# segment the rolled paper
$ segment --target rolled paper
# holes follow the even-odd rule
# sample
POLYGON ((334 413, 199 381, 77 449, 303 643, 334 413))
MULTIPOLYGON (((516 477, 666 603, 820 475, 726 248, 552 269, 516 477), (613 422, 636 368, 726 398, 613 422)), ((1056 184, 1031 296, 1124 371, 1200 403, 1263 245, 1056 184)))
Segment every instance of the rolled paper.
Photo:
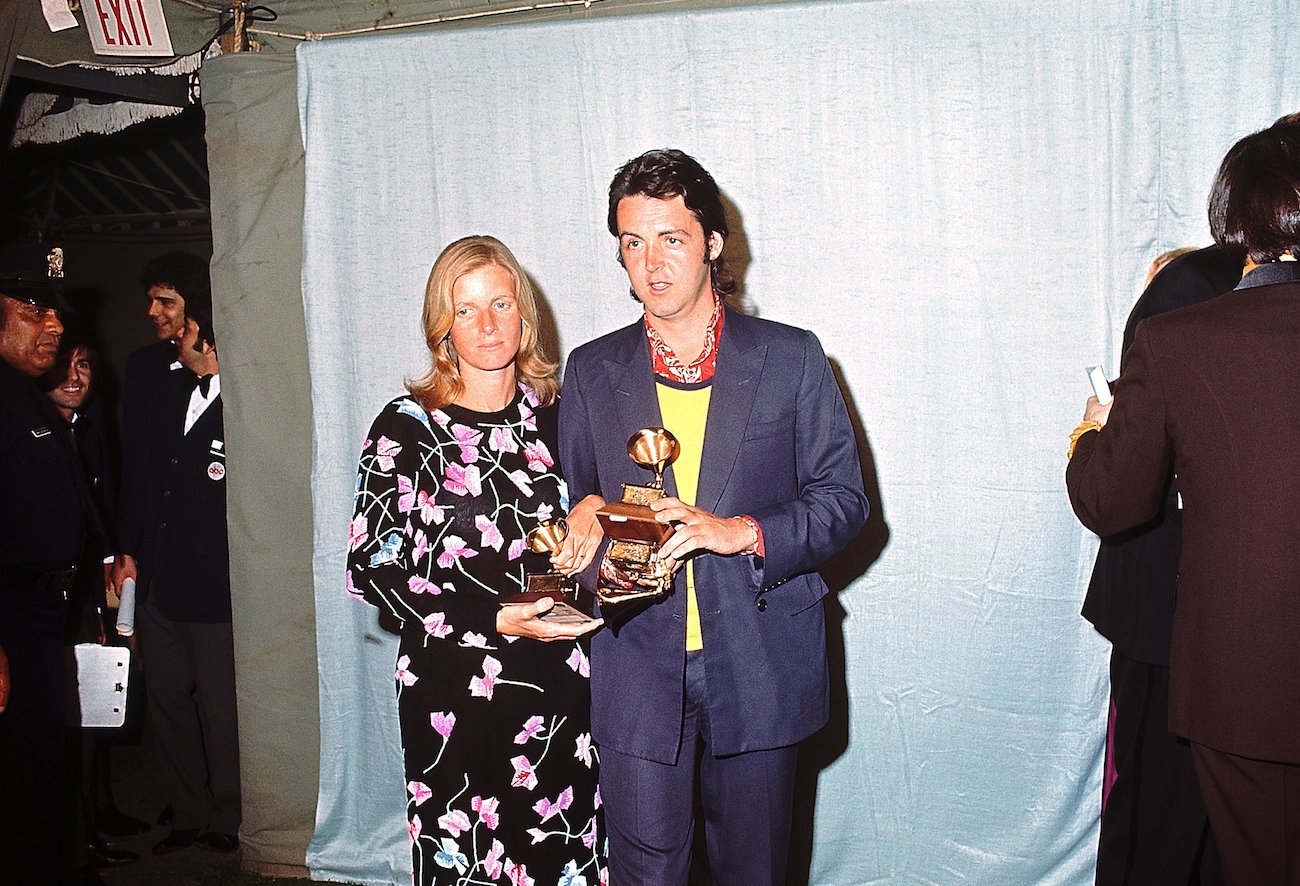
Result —
POLYGON ((118 635, 127 637, 134 636, 134 623, 136 603, 136 583, 134 579, 128 577, 122 583, 120 589, 120 600, 116 630, 118 635))

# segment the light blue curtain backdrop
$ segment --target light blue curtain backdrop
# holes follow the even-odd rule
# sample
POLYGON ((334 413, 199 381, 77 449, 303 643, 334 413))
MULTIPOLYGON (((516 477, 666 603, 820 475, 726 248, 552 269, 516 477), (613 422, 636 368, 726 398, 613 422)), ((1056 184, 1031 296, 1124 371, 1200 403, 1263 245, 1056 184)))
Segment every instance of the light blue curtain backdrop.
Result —
POLYGON ((817 778, 811 883, 1082 884, 1092 882, 1107 692, 1107 646, 1078 615, 1097 542, 1073 518, 1063 488, 1066 436, 1083 413, 1088 363, 1117 368, 1120 332, 1149 260, 1166 248, 1209 243, 1203 208, 1217 162, 1233 140, 1300 106, 1293 3, 1105 0, 972 2, 821 2, 304 44, 299 50, 300 104, 307 159, 303 284, 313 385, 315 533, 322 723, 320 808, 309 861, 314 876, 366 883, 407 882, 410 867, 392 677, 396 646, 369 608, 345 597, 342 576, 356 456, 371 418, 427 362, 418 325, 424 280, 439 249, 462 234, 493 233, 510 245, 545 295, 564 351, 638 317, 604 223, 608 180, 622 162, 651 147, 680 146, 714 173, 738 219, 726 254, 741 261, 748 310, 816 331, 839 370, 874 464, 881 555, 840 593, 846 726, 827 743, 839 752, 817 778))

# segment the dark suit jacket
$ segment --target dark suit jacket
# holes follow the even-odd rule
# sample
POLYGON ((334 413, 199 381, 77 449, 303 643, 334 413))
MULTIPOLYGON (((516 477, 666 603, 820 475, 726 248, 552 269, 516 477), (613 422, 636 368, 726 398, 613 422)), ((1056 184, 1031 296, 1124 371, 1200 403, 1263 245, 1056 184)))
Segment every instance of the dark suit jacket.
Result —
POLYGON ((1176 470, 1184 499, 1183 546, 1171 649, 1170 729, 1214 749, 1257 759, 1300 763, 1300 557, 1300 286, 1300 265, 1288 262, 1266 265, 1249 274, 1235 291, 1211 301, 1161 315, 1141 323, 1115 391, 1115 404, 1105 429, 1082 436, 1066 473, 1070 499, 1081 522, 1100 535, 1111 535, 1150 520, 1160 509, 1169 468, 1176 470))
POLYGON ((122 467, 115 525, 116 551, 130 553, 139 546, 146 508, 145 487, 149 473, 152 436, 158 420, 159 403, 165 401, 172 388, 182 379, 190 375, 187 370, 170 368, 176 359, 176 347, 172 342, 163 341, 136 350, 129 356, 125 372, 122 393, 122 467))
POLYGON ((142 485, 143 518, 136 532, 128 534, 126 551, 138 559, 142 582, 163 615, 174 620, 209 623, 230 622, 229 557, 226 511, 225 452, 221 396, 211 403, 187 434, 182 432, 194 378, 188 370, 171 374, 159 399, 147 436, 140 443, 147 455, 147 472, 142 485))
MULTIPOLYGON (((721 755, 791 745, 820 728, 828 717, 828 684, 822 599, 827 590, 815 568, 858 534, 868 514, 855 440, 844 402, 820 343, 812 333, 727 310, 718 352, 696 497, 698 507, 723 516, 750 515, 762 526, 766 557, 701 555, 694 560, 695 585, 701 619, 713 753, 721 755)), ((650 475, 627 458, 626 442, 637 428, 662 424, 643 322, 639 322, 578 348, 569 358, 560 407, 561 460, 574 502, 593 492, 612 502, 620 499, 622 483, 645 483, 650 475)), ((683 570, 673 594, 633 615, 615 630, 602 629, 592 640, 593 737, 602 745, 648 760, 673 763, 680 744, 686 608, 683 570)), ((677 489, 670 470, 665 484, 670 495, 677 489)))
MULTIPOLYGON (((1183 519, 1177 503, 1177 486, 1170 482, 1159 515, 1142 526, 1102 539, 1082 613, 1125 657, 1152 665, 1168 667, 1183 519)), ((1241 278, 1241 263, 1214 246, 1178 257, 1155 277, 1132 309, 1124 332, 1123 352, 1128 354, 1140 321, 1162 313, 1206 301, 1232 289, 1241 278)))

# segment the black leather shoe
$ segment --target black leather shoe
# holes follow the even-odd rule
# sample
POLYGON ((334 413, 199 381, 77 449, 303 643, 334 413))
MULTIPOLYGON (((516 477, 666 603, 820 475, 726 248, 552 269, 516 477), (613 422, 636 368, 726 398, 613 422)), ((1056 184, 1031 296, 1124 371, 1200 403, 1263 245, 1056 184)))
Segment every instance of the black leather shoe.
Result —
POLYGON ((152 827, 146 822, 125 814, 113 807, 109 807, 100 811, 95 818, 95 825, 97 832, 110 836, 121 837, 134 836, 147 833, 152 827))
POLYGON ((208 831, 196 838, 195 843, 198 847, 209 851, 226 854, 234 852, 239 847, 239 842, 236 836, 218 832, 208 831))
POLYGON ((89 859, 94 868, 107 868, 131 863, 139 860, 139 854, 133 851, 113 849, 101 841, 95 840, 89 844, 89 859))
POLYGON ((156 855, 163 855, 183 849, 193 845, 199 834, 198 829, 173 829, 169 835, 153 847, 152 852, 156 855))

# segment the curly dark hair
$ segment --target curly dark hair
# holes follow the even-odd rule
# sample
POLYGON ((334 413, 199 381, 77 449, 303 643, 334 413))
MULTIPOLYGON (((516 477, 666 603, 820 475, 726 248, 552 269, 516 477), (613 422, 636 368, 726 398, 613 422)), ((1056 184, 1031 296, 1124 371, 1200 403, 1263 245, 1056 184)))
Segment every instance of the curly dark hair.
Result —
MULTIPOLYGON (((700 223, 707 241, 716 232, 724 241, 730 232, 719 189, 713 177, 693 158, 678 149, 658 149, 649 151, 627 162, 619 169, 610 185, 607 222, 610 233, 618 238, 617 208, 623 198, 640 195, 663 201, 680 195, 686 207, 700 223)), ((709 261, 712 287, 724 296, 732 294, 736 288, 735 282, 726 271, 723 258, 720 252, 718 257, 709 261)), ((621 250, 617 259, 623 264, 621 250)))

